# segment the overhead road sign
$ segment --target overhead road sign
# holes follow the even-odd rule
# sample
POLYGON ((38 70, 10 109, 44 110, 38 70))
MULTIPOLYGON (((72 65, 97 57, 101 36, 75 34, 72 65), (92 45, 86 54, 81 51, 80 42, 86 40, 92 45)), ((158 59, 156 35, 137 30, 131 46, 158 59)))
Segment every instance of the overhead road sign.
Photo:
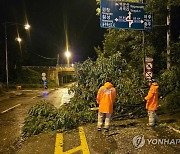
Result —
POLYGON ((144 9, 145 8, 145 4, 139 3, 126 2, 110 0, 101 0, 101 4, 100 5, 101 9, 100 20, 100 26, 103 28, 113 28, 130 29, 143 30, 152 29, 152 16, 151 14, 147 14, 144 9))

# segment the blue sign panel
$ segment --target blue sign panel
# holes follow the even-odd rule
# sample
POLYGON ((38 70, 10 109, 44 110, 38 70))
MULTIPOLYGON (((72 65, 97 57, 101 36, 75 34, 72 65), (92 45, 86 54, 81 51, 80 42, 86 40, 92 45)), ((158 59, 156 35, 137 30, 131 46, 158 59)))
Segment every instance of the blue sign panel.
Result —
POLYGON ((152 29, 152 15, 148 14, 144 11, 145 5, 145 4, 138 3, 124 2, 115 1, 109 0, 101 0, 101 4, 100 25, 102 28, 113 28, 132 29, 143 30, 148 29, 152 29))

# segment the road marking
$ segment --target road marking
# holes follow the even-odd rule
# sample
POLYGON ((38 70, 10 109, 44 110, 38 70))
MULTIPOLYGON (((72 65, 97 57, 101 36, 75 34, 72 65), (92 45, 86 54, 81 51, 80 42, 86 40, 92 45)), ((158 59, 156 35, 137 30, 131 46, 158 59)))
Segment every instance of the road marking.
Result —
POLYGON ((8 109, 1 112, 1 114, 8 112, 8 111, 13 109, 21 105, 22 104, 18 104, 8 109))
POLYGON ((90 154, 88 146, 86 139, 86 138, 83 127, 79 127, 79 133, 81 142, 82 150, 84 154, 90 154))
POLYGON ((54 154, 71 154, 81 150, 83 153, 84 154, 90 154, 88 146, 85 135, 83 127, 79 127, 79 133, 81 144, 81 145, 69 150, 64 152, 63 149, 63 135, 62 133, 58 133, 56 136, 55 150, 54 154))

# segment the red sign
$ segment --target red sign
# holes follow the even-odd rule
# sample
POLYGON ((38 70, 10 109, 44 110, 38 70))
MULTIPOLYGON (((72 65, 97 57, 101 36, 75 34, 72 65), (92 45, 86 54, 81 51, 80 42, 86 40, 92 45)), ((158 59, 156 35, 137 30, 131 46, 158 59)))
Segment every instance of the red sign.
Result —
POLYGON ((149 57, 146 57, 145 62, 145 78, 147 79, 151 79, 153 76, 153 59, 149 57))

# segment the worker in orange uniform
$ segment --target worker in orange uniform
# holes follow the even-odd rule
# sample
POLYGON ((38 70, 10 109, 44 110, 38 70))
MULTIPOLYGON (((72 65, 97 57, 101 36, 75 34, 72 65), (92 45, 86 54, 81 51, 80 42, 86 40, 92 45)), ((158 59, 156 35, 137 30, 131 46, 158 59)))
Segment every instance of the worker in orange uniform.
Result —
POLYGON ((101 129, 103 122, 103 121, 105 117, 105 121, 104 128, 107 133, 109 131, 110 119, 113 112, 113 104, 115 100, 116 94, 116 90, 113 86, 111 82, 111 79, 109 78, 107 78, 105 83, 104 86, 101 86, 98 91, 97 95, 97 99, 96 100, 99 105, 98 119, 98 123, 97 128, 98 126, 98 131, 101 131, 101 129))
POLYGON ((157 83, 154 79, 152 79, 148 81, 148 83, 150 87, 148 94, 145 98, 146 102, 146 108, 148 112, 149 122, 148 126, 154 126, 157 122, 157 117, 156 112, 158 105, 158 89, 159 87, 157 83))

